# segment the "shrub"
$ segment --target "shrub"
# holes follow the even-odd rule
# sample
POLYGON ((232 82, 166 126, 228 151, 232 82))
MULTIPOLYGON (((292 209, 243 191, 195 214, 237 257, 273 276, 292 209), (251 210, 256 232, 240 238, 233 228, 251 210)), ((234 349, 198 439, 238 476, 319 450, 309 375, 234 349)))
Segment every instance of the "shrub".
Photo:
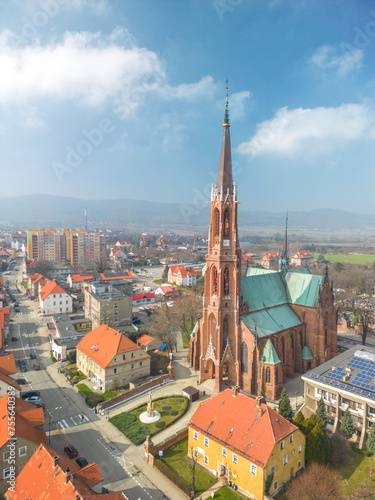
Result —
POLYGON ((136 424, 131 427, 126 434, 126 436, 134 443, 132 444, 138 445, 142 444, 146 439, 146 438, 149 434, 149 432, 148 428, 142 425, 136 424))
POLYGON ((163 405, 165 406, 162 406, 162 410, 164 411, 168 411, 171 410, 171 407, 167 405, 163 405))
POLYGON ((68 356, 68 359, 71 364, 75 364, 76 362, 76 350, 73 350, 69 352, 67 358, 68 356))
POLYGON ((51 354, 51 358, 53 362, 56 362, 57 360, 54 356, 52 352, 51 354))
POLYGON ((172 416, 174 416, 178 415, 178 411, 177 410, 173 410, 168 413, 172 416))
POLYGON ((158 421, 154 424, 156 428, 160 428, 164 427, 166 423, 164 422, 166 421, 160 420, 158 421))
POLYGON ((79 381, 80 380, 80 376, 79 375, 75 375, 72 380, 74 381, 72 382, 76 382, 75 383, 79 381))
POLYGON ((101 394, 92 393, 87 396, 86 397, 86 403, 89 407, 93 408, 98 404, 103 401, 103 398, 101 394))

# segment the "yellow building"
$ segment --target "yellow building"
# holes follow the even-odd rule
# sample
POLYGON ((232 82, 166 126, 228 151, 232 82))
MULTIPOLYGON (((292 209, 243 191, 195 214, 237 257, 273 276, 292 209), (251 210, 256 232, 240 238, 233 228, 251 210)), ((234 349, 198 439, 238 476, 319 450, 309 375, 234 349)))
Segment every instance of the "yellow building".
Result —
POLYGON ((241 493, 255 500, 263 500, 267 478, 269 485, 269 494, 273 496, 286 482, 305 466, 305 437, 299 429, 268 406, 261 397, 254 399, 240 392, 238 386, 232 389, 228 389, 200 405, 188 424, 188 454, 197 457, 199 463, 224 482, 234 484, 241 493))

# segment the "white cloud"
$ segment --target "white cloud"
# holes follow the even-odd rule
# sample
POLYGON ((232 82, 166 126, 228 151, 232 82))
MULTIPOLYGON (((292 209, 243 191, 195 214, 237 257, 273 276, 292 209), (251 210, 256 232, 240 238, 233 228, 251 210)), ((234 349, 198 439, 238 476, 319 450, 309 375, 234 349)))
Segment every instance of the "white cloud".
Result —
POLYGON ((251 93, 248 91, 242 91, 230 95, 229 100, 230 117, 234 119, 241 118, 245 113, 245 106, 251 97, 251 93))
POLYGON ((344 77, 355 69, 359 69, 362 67, 363 59, 363 51, 359 49, 345 50, 347 51, 341 53, 331 45, 323 45, 316 50, 310 61, 312 63, 324 70, 334 70, 339 77, 344 77))
POLYGON ((0 72, 3 76, 0 80, 0 104, 44 98, 58 100, 71 100, 90 107, 98 107, 110 103, 113 110, 123 117, 130 114, 142 104, 149 94, 153 94, 163 99, 179 99, 184 100, 211 97, 215 87, 212 77, 206 76, 196 83, 182 84, 173 87, 168 84, 163 63, 155 52, 135 46, 135 41, 127 31, 117 27, 110 35, 105 37, 100 33, 81 32, 77 33, 67 32, 62 40, 43 45, 37 39, 31 44, 21 48, 12 46, 13 35, 9 30, 0 34, 0 72))
POLYGON ((343 104, 336 108, 326 108, 304 109, 300 108, 290 110, 286 107, 278 110, 275 117, 258 124, 255 135, 250 139, 239 146, 238 151, 242 154, 253 157, 265 154, 277 154, 290 157, 297 154, 312 155, 342 146, 351 141, 362 139, 373 139, 375 131, 375 110, 367 104, 343 104))

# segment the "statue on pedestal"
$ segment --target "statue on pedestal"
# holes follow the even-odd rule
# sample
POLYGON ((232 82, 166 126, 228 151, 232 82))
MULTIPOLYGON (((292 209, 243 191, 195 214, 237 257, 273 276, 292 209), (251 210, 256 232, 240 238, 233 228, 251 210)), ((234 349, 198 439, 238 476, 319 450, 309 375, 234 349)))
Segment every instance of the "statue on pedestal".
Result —
POLYGON ((147 408, 147 416, 150 417, 154 417, 154 404, 152 401, 152 393, 151 390, 148 397, 147 408))

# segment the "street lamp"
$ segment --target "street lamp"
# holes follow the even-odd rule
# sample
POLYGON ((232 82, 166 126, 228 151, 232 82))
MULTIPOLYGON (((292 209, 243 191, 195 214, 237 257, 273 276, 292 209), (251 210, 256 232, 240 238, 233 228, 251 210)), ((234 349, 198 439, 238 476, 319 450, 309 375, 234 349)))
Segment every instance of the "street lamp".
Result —
POLYGON ((61 433, 61 428, 60 419, 61 411, 62 407, 56 407, 55 410, 56 412, 58 409, 59 414, 59 418, 58 421, 60 425, 60 429, 59 429, 61 433))
POLYGON ((298 392, 297 391, 295 392, 296 402, 295 400, 296 406, 296 413, 297 411, 297 398, 298 392))

